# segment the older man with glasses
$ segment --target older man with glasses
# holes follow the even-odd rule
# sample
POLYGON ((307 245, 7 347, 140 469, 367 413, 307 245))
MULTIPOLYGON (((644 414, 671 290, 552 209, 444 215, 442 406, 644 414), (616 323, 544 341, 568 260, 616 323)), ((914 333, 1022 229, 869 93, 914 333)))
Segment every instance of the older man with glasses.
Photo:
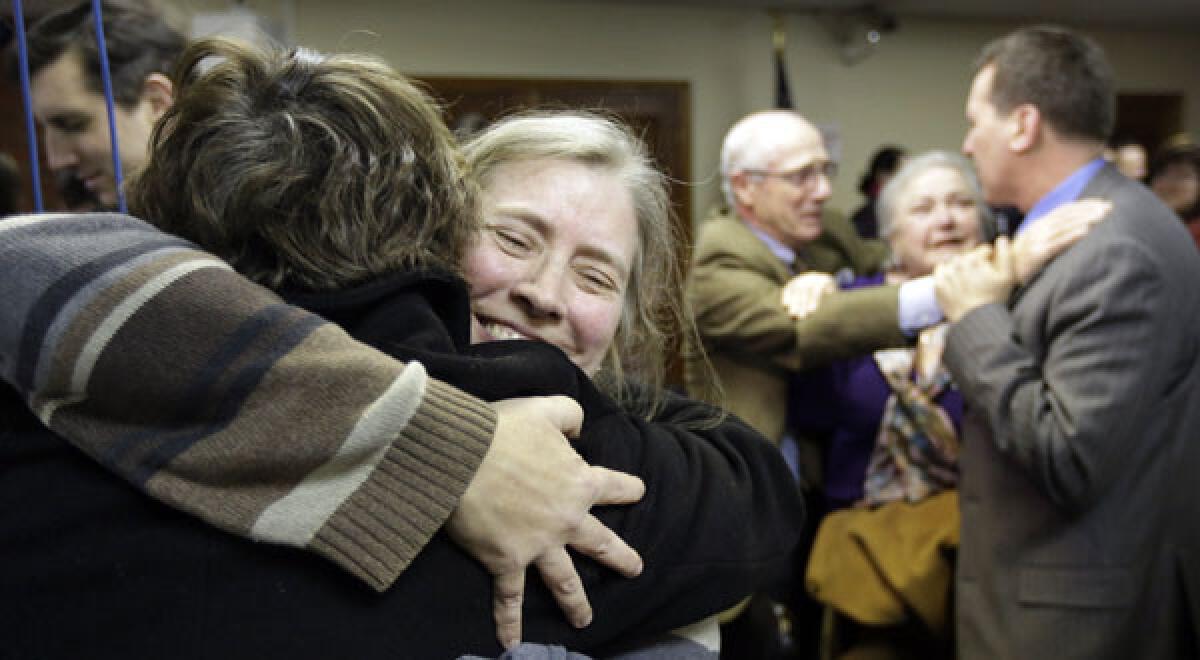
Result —
MULTIPOLYGON (((837 229, 822 223, 836 170, 817 128, 794 111, 777 110, 752 114, 738 121, 725 136, 721 154, 722 185, 729 211, 719 211, 699 228, 689 293, 705 350, 721 383, 704 382, 704 370, 686 366, 689 393, 719 402, 782 447, 799 474, 802 489, 819 498, 821 457, 813 444, 796 442, 786 425, 790 380, 796 372, 883 347, 904 345, 906 338, 899 321, 898 286, 854 290, 825 297, 817 310, 805 318, 796 319, 782 302, 789 282, 802 282, 810 272, 856 266, 840 235, 822 237, 823 232, 837 229), (831 244, 841 246, 840 259, 829 259, 831 244)), ((810 648, 815 643, 818 614, 801 599, 795 631, 800 644, 810 648)), ((818 513, 824 508, 810 497, 811 510, 818 513)))
MULTIPOLYGON (((824 231, 822 220, 836 170, 817 128, 794 111, 778 110, 751 114, 737 122, 725 136, 721 156, 722 186, 730 212, 717 212, 699 230, 689 293, 695 306, 699 332, 722 385, 725 406, 778 444, 785 438, 788 382, 793 372, 890 345, 901 345, 907 340, 900 327, 897 286, 847 292, 828 297, 814 313, 802 319, 794 318, 782 302, 786 286, 796 278, 816 270, 832 270, 850 263, 817 259, 812 250, 824 231)), ((694 394, 716 398, 714 383, 700 382, 701 370, 688 368, 688 388, 694 394)))

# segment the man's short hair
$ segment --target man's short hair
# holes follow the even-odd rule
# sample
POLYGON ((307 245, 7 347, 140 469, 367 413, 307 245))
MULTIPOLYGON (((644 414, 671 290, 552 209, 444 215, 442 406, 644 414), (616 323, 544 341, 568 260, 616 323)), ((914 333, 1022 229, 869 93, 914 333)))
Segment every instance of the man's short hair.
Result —
MULTIPOLYGON (((101 7, 114 100, 124 108, 132 107, 139 99, 145 78, 154 73, 170 74, 178 57, 187 45, 187 38, 172 23, 158 6, 147 0, 103 0, 101 7)), ((43 16, 30 28, 27 39, 30 74, 34 75, 70 51, 81 56, 87 89, 103 94, 103 82, 96 39, 92 2, 88 0, 43 16)), ((16 73, 16 57, 9 56, 9 72, 16 73)))
POLYGON ((1062 136, 1106 142, 1113 131, 1116 108, 1112 71, 1102 50, 1093 40, 1078 33, 1054 26, 1033 26, 1018 30, 987 45, 976 62, 978 70, 993 65, 995 72, 989 101, 1003 115, 1022 104, 1032 104, 1038 108, 1044 120, 1062 136))

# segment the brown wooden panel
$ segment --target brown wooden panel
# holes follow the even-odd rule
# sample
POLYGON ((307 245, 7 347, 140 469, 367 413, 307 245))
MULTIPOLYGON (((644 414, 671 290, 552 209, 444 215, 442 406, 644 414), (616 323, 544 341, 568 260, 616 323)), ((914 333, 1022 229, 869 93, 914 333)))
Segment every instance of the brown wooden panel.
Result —
POLYGON ((611 81, 510 78, 453 78, 430 76, 418 76, 444 104, 448 123, 459 132, 469 132, 502 116, 524 109, 591 109, 612 113, 628 123, 646 142, 653 157, 672 180, 671 198, 685 236, 691 235, 691 211, 690 196, 684 182, 690 180, 690 88, 687 82, 611 81))

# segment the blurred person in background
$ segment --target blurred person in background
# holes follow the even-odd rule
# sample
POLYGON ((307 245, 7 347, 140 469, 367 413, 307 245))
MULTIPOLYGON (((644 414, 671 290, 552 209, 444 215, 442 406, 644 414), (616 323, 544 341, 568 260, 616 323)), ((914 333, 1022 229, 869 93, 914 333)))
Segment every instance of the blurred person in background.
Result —
POLYGON ((906 152, 903 148, 895 146, 884 146, 877 150, 871 159, 868 167, 861 177, 858 188, 866 199, 864 204, 852 214, 852 221, 860 236, 867 239, 880 238, 877 214, 877 198, 890 178, 902 165, 906 152))
POLYGON ((1148 172, 1148 155, 1146 149, 1141 143, 1131 139, 1122 139, 1115 142, 1110 151, 1111 156, 1109 159, 1120 172, 1132 180, 1142 182, 1146 180, 1148 172))
POLYGON ((1165 147, 1155 158, 1148 177, 1148 185, 1163 202, 1178 214, 1187 227, 1198 247, 1200 247, 1200 147, 1185 139, 1179 139, 1165 147))
MULTIPOLYGON (((92 2, 86 1, 46 14, 30 27, 27 38, 32 110, 42 131, 45 165, 70 186, 79 184, 105 208, 115 208, 118 203, 116 176, 99 55, 96 44, 92 2)), ((104 0, 102 7, 122 173, 126 181, 134 177, 147 161, 150 135, 155 124, 172 104, 173 88, 169 75, 188 41, 160 6, 149 0, 104 0)), ((9 72, 15 80, 17 65, 15 53, 9 57, 9 72)), ((73 197, 87 199, 85 195, 68 194, 73 197)))
POLYGON ((0 152, 0 217, 4 217, 18 212, 21 182, 19 169, 16 160, 9 154, 0 152))

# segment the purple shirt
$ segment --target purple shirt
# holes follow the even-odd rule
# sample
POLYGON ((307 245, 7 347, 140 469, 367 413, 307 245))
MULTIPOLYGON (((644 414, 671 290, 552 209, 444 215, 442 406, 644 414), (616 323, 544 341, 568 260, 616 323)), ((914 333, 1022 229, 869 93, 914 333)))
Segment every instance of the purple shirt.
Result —
MULTIPOLYGON (((868 461, 875 446, 881 420, 891 390, 871 354, 838 362, 826 368, 807 370, 796 375, 791 381, 789 423, 797 435, 826 435, 829 439, 826 454, 825 477, 825 493, 830 509, 844 508, 861 499, 868 461)), ((961 428, 963 398, 957 389, 948 387, 935 399, 951 418, 958 432, 961 428)), ((858 279, 851 288, 883 284, 883 274, 858 279)))

